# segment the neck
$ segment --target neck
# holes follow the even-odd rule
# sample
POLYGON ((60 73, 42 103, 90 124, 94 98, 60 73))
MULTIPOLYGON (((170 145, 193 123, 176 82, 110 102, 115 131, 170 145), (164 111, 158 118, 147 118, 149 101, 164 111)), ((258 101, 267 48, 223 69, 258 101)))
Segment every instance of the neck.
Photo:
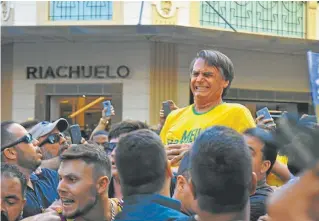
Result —
POLYGON ((15 164, 18 168, 21 173, 23 173, 27 180, 30 180, 30 175, 31 175, 33 171, 29 169, 18 166, 20 165, 15 164))
POLYGON ((210 101, 207 102, 206 98, 205 100, 194 97, 194 105, 196 112, 201 113, 209 111, 209 110, 218 105, 222 103, 222 98, 220 97, 217 99, 210 101))
POLYGON ((113 184, 114 190, 114 197, 118 199, 123 199, 123 195, 122 193, 120 184, 118 180, 114 178, 113 184))
POLYGON ((266 177, 263 177, 262 179, 257 182, 257 188, 261 187, 262 186, 266 185, 266 177))
POLYGON ((249 221, 250 219, 250 204, 248 199, 248 202, 243 211, 236 213, 230 213, 218 214, 214 214, 201 210, 199 210, 197 219, 195 220, 204 221, 212 221, 210 220, 219 221, 249 221))
POLYGON ((107 195, 103 195, 105 196, 102 196, 95 206, 87 213, 82 216, 75 219, 75 221, 85 220, 86 221, 105 220, 109 221, 111 220, 111 216, 110 205, 109 199, 107 195), (103 219, 100 218, 103 217, 103 219))
POLYGON ((171 178, 167 178, 165 181, 164 185, 160 193, 159 194, 163 196, 170 197, 170 188, 171 178))

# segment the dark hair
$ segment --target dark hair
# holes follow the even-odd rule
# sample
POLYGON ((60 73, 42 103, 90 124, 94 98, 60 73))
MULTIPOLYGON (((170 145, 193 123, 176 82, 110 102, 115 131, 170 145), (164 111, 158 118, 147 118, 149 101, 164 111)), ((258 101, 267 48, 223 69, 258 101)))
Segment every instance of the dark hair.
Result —
POLYGON ((27 185, 27 183, 25 175, 21 172, 19 170, 15 165, 13 165, 2 163, 1 166, 1 176, 3 176, 9 178, 18 178, 20 182, 21 186, 22 196, 25 196, 27 185))
POLYGON ((190 170, 190 153, 188 150, 184 155, 181 161, 177 172, 177 176, 180 175, 184 176, 185 178, 189 178, 190 174, 189 172, 190 170))
POLYGON ((102 130, 98 131, 96 131, 92 136, 92 137, 102 135, 108 136, 110 134, 106 131, 102 130))
POLYGON ((272 168, 275 163, 279 149, 271 133, 264 130, 260 128, 250 128, 252 129, 248 129, 243 133, 246 135, 252 136, 259 139, 264 145, 262 149, 263 156, 263 160, 269 160, 271 164, 269 169, 267 170, 266 175, 267 175, 271 172, 272 168))
POLYGON ((14 134, 8 131, 8 128, 12 125, 17 123, 13 121, 3 121, 5 122, 1 122, 1 146, 5 146, 10 144, 16 140, 17 138, 14 134))
POLYGON ((60 159, 61 157, 61 162, 69 160, 82 160, 88 164, 94 164, 96 178, 99 178, 101 176, 107 176, 110 180, 111 178, 111 163, 105 151, 101 148, 94 144, 79 144, 77 145, 73 145, 64 152, 61 154, 60 159))
POLYGON ((147 129, 142 129, 130 133, 121 138, 116 149, 116 164, 119 174, 123 195, 126 196, 137 194, 151 194, 160 192, 162 189, 165 181, 165 177, 167 166, 167 159, 163 144, 157 134, 147 129))
POLYGON ((31 129, 31 128, 36 125, 41 121, 37 120, 27 120, 29 121, 22 122, 21 125, 22 126, 27 130, 31 129))
POLYGON ((124 134, 141 129, 149 129, 149 127, 144 123, 140 121, 126 120, 113 125, 112 126, 108 137, 109 141, 112 139, 117 138, 124 134))
POLYGON ((252 174, 252 168, 251 155, 249 149, 246 145, 242 135, 230 128, 219 126, 215 126, 204 131, 195 141, 191 151, 191 175, 194 188, 194 194, 198 200, 198 204, 201 210, 211 213, 219 214, 224 213, 244 212, 246 206, 249 198, 251 186, 252 174))
POLYGON ((193 69, 193 67, 197 59, 200 58, 204 59, 209 66, 213 66, 219 68, 220 71, 225 80, 229 82, 228 87, 223 90, 222 97, 226 96, 229 89, 232 81, 234 77, 234 69, 232 61, 225 55, 222 53, 218 51, 214 50, 201 50, 193 60, 190 67, 190 73, 192 73, 193 69))

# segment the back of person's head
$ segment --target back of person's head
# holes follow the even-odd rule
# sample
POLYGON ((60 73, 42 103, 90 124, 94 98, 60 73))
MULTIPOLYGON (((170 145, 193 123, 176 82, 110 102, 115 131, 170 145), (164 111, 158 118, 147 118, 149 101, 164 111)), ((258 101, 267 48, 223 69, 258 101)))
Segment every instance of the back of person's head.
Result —
POLYGON ((263 156, 263 160, 267 160, 270 161, 271 165, 270 166, 266 173, 268 175, 271 171, 276 160, 279 148, 278 147, 271 133, 266 131, 261 128, 250 128, 245 131, 244 134, 247 135, 257 138, 264 144, 264 147, 262 149, 263 156))
POLYGON ((116 149, 116 164, 119 174, 123 195, 126 196, 138 194, 150 194, 159 193, 163 188, 166 176, 167 164, 167 159, 164 147, 158 135, 147 129, 142 129, 127 134, 127 135, 121 138, 116 149))
POLYGON ((16 123, 17 122, 11 121, 3 121, 5 122, 1 122, 1 147, 4 146, 8 145, 15 141, 16 141, 17 137, 12 133, 9 130, 8 132, 8 128, 12 125, 16 123))
POLYGON ((39 123, 40 123, 40 121, 35 119, 36 120, 29 120, 21 123, 21 127, 22 125, 26 130, 30 130, 31 128, 39 123))
POLYGON ((1 166, 1 176, 8 178, 16 178, 20 181, 21 187, 22 188, 21 191, 23 196, 25 195, 27 186, 27 183, 25 175, 21 172, 19 170, 15 165, 8 164, 2 163, 1 166))
POLYGON ((111 164, 110 160, 107 155, 103 149, 94 144, 79 144, 77 145, 73 145, 61 154, 60 158, 61 162, 71 160, 82 160, 86 163, 91 165, 92 163, 94 166, 94 170, 96 178, 98 178, 101 176, 107 176, 110 180, 111 176, 111 164))
POLYGON ((234 69, 232 61, 224 54, 218 51, 214 50, 201 50, 194 59, 191 64, 190 68, 190 72, 192 73, 194 64, 198 58, 201 58, 205 60, 208 66, 213 66, 218 68, 220 72, 220 73, 224 78, 225 80, 229 82, 228 86, 223 91, 222 97, 226 96, 229 89, 232 81, 234 77, 234 69))
POLYGON ((216 126, 206 130, 195 141, 191 151, 191 178, 195 197, 198 201, 198 205, 200 210, 208 212, 212 214, 237 213, 243 212, 247 204, 252 186, 252 165, 250 152, 242 136, 234 130, 223 126, 216 126))
POLYGON ((112 126, 108 136, 110 142, 111 139, 119 138, 122 135, 130 132, 142 129, 149 129, 149 127, 144 123, 140 121, 130 120, 125 120, 123 121, 113 125, 112 126))

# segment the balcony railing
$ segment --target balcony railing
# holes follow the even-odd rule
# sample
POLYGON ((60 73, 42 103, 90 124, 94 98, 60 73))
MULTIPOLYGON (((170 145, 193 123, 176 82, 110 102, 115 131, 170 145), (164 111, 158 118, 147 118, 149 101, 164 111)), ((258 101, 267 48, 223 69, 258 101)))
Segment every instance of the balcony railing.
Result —
POLYGON ((238 31, 250 32, 284 36, 301 38, 305 38, 306 2, 280 1, 210 1, 209 4, 206 2, 201 2, 201 6, 200 23, 202 26, 206 26, 230 29, 230 27, 222 18, 222 17, 238 31))
POLYGON ((49 20, 54 21, 78 21, 83 20, 87 21, 98 20, 112 20, 113 16, 113 1, 50 1, 49 20))

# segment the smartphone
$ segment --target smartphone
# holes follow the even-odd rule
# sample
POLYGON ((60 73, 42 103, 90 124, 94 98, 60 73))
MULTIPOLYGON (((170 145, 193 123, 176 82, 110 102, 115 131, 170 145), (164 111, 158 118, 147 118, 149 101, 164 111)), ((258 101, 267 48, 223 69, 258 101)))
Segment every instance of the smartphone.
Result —
POLYGON ((72 143, 73 144, 80 144, 82 139, 82 136, 80 126, 77 124, 73 125, 71 125, 69 131, 72 143))
POLYGON ((162 103, 162 108, 164 111, 164 117, 166 118, 169 114, 171 111, 170 107, 170 103, 167 101, 162 103))
POLYGON ((104 109, 107 108, 106 115, 105 113, 106 117, 112 116, 111 115, 111 101, 104 101, 103 104, 104 109))
POLYGON ((263 115, 265 120, 268 119, 272 119, 271 115, 268 108, 266 107, 263 108, 256 112, 257 117, 261 116, 262 115, 263 115))

